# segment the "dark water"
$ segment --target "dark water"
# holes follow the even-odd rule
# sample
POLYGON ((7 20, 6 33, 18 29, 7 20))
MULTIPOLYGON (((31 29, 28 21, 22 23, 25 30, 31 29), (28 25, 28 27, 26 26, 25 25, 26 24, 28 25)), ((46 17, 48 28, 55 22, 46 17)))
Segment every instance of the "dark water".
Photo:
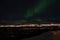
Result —
POLYGON ((33 37, 22 39, 23 40, 53 40, 53 38, 50 32, 46 32, 44 33, 43 33, 39 35, 33 37))
POLYGON ((5 39, 8 40, 6 39, 11 40, 15 39, 20 40, 52 40, 53 37, 52 36, 51 31, 43 30, 38 29, 30 30, 21 30, 24 28, 15 28, 9 27, 11 28, 0 28, 0 39, 5 40, 5 39))

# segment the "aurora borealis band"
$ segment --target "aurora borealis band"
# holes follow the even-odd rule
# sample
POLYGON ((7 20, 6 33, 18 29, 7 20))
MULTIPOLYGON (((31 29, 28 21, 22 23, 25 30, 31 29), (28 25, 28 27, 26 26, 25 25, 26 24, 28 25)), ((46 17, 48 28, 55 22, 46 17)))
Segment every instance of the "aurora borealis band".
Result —
POLYGON ((49 6, 51 4, 55 3, 57 1, 55 0, 42 0, 42 3, 40 0, 35 7, 27 10, 25 17, 27 18, 31 17, 36 14, 40 12, 40 13, 44 11, 43 10, 49 6))
POLYGON ((58 0, 58 2, 55 0, 5 0, 7 1, 4 0, 0 2, 1 6, 0 7, 1 14, 0 15, 0 20, 1 24, 3 22, 16 22, 14 23, 18 22, 23 23, 29 22, 28 23, 32 22, 37 23, 35 22, 39 23, 37 22, 44 22, 50 21, 54 20, 52 21, 57 20, 59 20, 60 19, 59 15, 60 16, 59 12, 58 14, 59 11, 58 10, 60 8, 59 4, 60 2, 58 0), (56 13, 55 9, 56 11, 56 7, 57 7, 57 13, 56 13), (57 2, 57 3, 56 4, 56 2, 57 2), (57 6, 56 6, 56 5, 57 5, 57 6))
MULTIPOLYGON (((46 10, 47 7, 52 4, 56 3, 56 0, 42 0, 38 1, 38 2, 35 6, 30 9, 27 9, 26 13, 24 17, 24 18, 29 19, 27 18, 31 18, 35 15, 39 13, 39 14, 45 10, 46 10)), ((43 20, 41 19, 35 19, 34 21, 37 22, 35 21, 40 22, 43 20), (38 21, 39 20, 41 21, 38 21)), ((25 21, 27 22, 26 19, 25 21)), ((22 20, 22 22, 23 22, 23 21, 22 20)))

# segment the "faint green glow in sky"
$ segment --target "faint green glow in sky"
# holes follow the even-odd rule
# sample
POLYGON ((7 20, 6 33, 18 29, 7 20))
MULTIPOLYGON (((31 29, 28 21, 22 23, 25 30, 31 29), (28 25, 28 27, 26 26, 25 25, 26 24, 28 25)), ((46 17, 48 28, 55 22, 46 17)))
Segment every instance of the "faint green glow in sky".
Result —
POLYGON ((21 23, 26 23, 28 21, 26 20, 20 20, 21 23))
POLYGON ((39 13, 43 12, 45 8, 46 8, 51 4, 52 4, 57 0, 42 0, 42 2, 39 1, 35 7, 27 10, 25 17, 25 18, 29 18, 38 13, 39 13))
POLYGON ((39 19, 34 20, 37 22, 41 22, 43 20, 39 19))
POLYGON ((44 21, 41 19, 35 19, 31 21, 34 22, 39 22, 37 23, 44 21))
MULTIPOLYGON (((28 18, 27 19, 35 15, 35 14, 43 12, 50 4, 53 4, 57 1, 55 0, 42 0, 42 3, 40 0, 35 7, 30 9, 27 9, 26 16, 25 14, 24 18, 28 18)), ((34 20, 37 22, 41 22, 43 20, 39 19, 34 20)), ((26 20, 22 20, 21 22, 28 22, 26 20)))
POLYGON ((33 20, 20 20, 21 23, 31 22, 29 21, 34 22, 42 22, 42 19, 35 19, 33 20))
POLYGON ((27 11, 27 15, 26 13, 25 18, 28 18, 34 15, 33 12, 34 14, 34 10, 32 9, 28 10, 27 11))

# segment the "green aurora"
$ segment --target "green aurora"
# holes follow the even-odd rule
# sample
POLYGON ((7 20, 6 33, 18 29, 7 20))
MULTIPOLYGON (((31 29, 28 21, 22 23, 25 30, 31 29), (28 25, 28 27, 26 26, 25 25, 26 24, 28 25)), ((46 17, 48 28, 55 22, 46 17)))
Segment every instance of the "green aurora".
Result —
MULTIPOLYGON (((30 18, 35 15, 44 11, 50 4, 53 4, 57 1, 55 0, 42 0, 42 2, 40 1, 33 7, 35 8, 27 9, 25 16, 23 17, 26 18, 28 18, 26 19, 30 18)), ((35 21, 40 22, 44 20, 41 19, 35 19, 37 20, 32 20, 35 21)), ((28 20, 21 20, 21 22, 24 22, 22 23, 27 22, 28 22, 28 20)))

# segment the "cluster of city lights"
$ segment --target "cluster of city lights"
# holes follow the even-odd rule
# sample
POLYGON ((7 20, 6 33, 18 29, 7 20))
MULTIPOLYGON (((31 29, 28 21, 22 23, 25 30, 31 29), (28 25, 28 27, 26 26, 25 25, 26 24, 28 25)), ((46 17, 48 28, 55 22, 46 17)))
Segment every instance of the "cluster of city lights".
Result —
POLYGON ((48 26, 60 26, 60 24, 16 24, 18 25, 14 24, 16 25, 0 25, 0 27, 37 27, 48 26))

